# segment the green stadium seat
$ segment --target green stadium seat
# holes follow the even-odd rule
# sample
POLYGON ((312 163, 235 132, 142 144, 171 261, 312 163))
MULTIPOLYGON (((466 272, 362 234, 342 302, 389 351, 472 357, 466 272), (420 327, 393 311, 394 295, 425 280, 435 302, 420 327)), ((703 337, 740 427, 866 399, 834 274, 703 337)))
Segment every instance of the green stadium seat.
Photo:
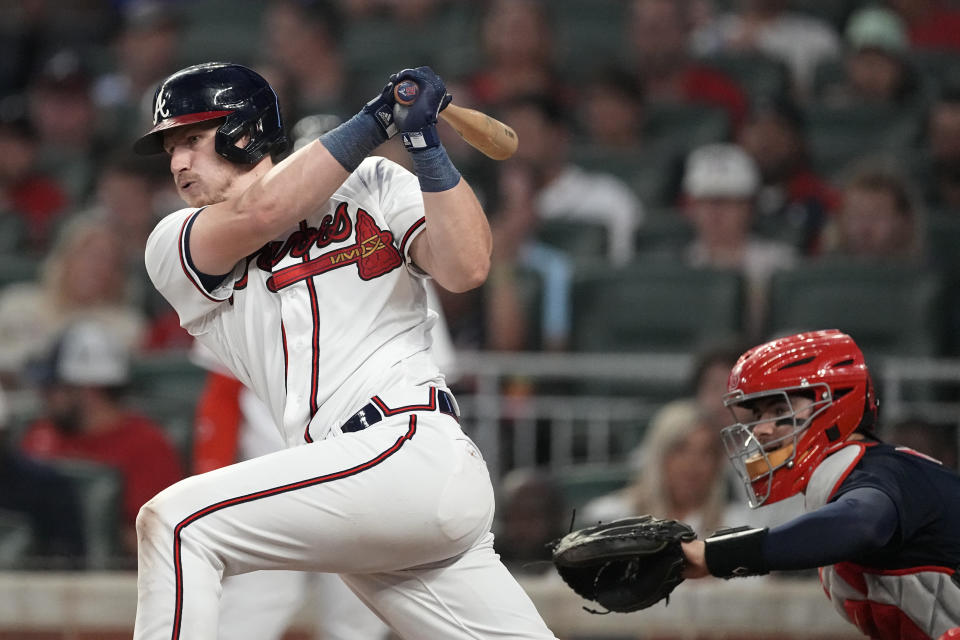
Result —
POLYGON ((12 570, 22 568, 31 548, 33 541, 33 532, 27 517, 21 514, 0 509, 0 570, 12 570))
POLYGON ((574 279, 572 343, 576 351, 619 352, 686 352, 698 345, 741 333, 744 302, 744 281, 739 271, 696 269, 673 263, 639 261, 622 268, 597 267, 581 269, 574 279))
POLYGON ((960 214, 952 212, 931 212, 926 221, 924 244, 925 251, 934 266, 952 278, 960 279, 960 214))
POLYGON ((802 330, 836 328, 848 333, 854 338, 868 356, 896 355, 905 356, 936 356, 942 352, 943 338, 943 280, 937 273, 906 265, 862 263, 829 260, 775 273, 771 281, 769 296, 768 331, 769 335, 780 335, 802 330))
POLYGON ((542 242, 565 252, 576 262, 599 262, 607 260, 608 254, 609 228, 604 224, 580 221, 564 220, 546 220, 541 223, 537 232, 537 238, 542 242))
POLYGON ((921 110, 911 107, 894 107, 887 105, 860 105, 845 107, 814 105, 807 108, 807 137, 814 168, 823 175, 835 176, 858 158, 874 153, 885 153, 898 154, 917 143, 921 129, 921 110))
POLYGON ((710 56, 704 63, 726 74, 740 85, 752 101, 774 98, 787 95, 791 89, 790 71, 784 62, 761 53, 744 52, 746 53, 727 53, 710 56))
POLYGON ((177 9, 183 12, 183 31, 178 48, 180 67, 216 60, 252 65, 260 61, 261 25, 262 16, 266 3, 244 3, 241 9, 233 0, 194 0, 177 4, 177 9))
POLYGON ((175 402, 188 404, 194 402, 201 390, 207 374, 206 370, 190 361, 187 352, 171 351, 137 356, 132 363, 131 395, 168 399, 175 402))
POLYGON ((42 260, 34 255, 10 251, 12 252, 0 252, 0 288, 15 283, 36 281, 39 277, 42 260))
MULTIPOLYGON (((631 474, 630 468, 625 465, 583 465, 558 471, 555 475, 557 482, 564 497, 566 508, 580 510, 591 500, 622 488, 628 484, 631 474)), ((579 523, 580 527, 586 523, 579 523)))
POLYGON ((553 44, 559 67, 575 78, 584 78, 605 61, 617 60, 621 54, 623 28, 628 15, 629 5, 621 0, 551 0, 547 5, 554 27, 553 44))
POLYGON ((706 144, 725 141, 730 133, 730 123, 726 112, 719 108, 706 105, 695 104, 655 103, 647 105, 643 133, 648 148, 643 150, 650 155, 656 155, 661 162, 685 156, 692 149, 706 144))
POLYGON ((49 461, 51 465, 64 475, 73 483, 79 500, 86 542, 86 568, 90 570, 102 570, 116 567, 123 554, 120 537, 122 506, 123 482, 118 470, 108 466, 81 460, 58 459, 49 461))
POLYGON ((647 216, 642 225, 637 231, 635 238, 635 249, 638 256, 643 257, 664 254, 677 255, 694 237, 694 231, 691 224, 681 211, 673 208, 647 209, 647 216))

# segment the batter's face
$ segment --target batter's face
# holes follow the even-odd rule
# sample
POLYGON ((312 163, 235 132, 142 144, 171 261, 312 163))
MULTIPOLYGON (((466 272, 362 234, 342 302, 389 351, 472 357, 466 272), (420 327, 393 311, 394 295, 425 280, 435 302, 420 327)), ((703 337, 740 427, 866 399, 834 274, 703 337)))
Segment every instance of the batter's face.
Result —
POLYGON ((164 133, 163 145, 170 157, 170 166, 179 196, 191 207, 198 207, 222 202, 235 195, 237 179, 245 173, 244 167, 230 162, 215 151, 215 137, 220 120, 179 127, 164 133))

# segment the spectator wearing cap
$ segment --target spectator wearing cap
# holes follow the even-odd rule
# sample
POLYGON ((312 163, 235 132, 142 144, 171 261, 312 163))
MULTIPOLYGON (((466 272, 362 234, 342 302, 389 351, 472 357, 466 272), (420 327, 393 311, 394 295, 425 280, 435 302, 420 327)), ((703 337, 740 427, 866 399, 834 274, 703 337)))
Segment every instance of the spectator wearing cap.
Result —
POLYGON ((737 137, 737 141, 752 157, 759 171, 761 184, 756 200, 756 228, 761 235, 778 239, 790 243, 805 255, 816 255, 820 250, 822 231, 830 216, 839 207, 839 194, 833 185, 813 171, 810 163, 805 134, 805 119, 801 110, 790 100, 782 98, 760 102, 755 105, 737 137))
POLYGON ((916 98, 919 90, 919 79, 915 69, 908 62, 909 43, 905 25, 899 16, 889 9, 877 6, 868 6, 857 11, 849 18, 845 32, 844 76, 837 82, 826 86, 821 90, 822 101, 827 105, 840 106, 868 103, 873 104, 906 105, 916 98))
POLYGON ((693 226, 694 238, 684 251, 685 263, 695 267, 740 270, 745 278, 746 290, 745 329, 748 336, 758 337, 762 331, 768 281, 774 270, 792 268, 797 263, 797 252, 790 244, 757 237, 752 231, 755 213, 755 201, 760 185, 760 175, 755 162, 745 150, 735 144, 719 143, 706 145, 693 150, 686 160, 682 185, 684 200, 683 207, 693 226))
POLYGON ((34 367, 34 374, 42 389, 44 415, 28 427, 21 442, 21 448, 26 454, 41 459, 81 459, 117 468, 123 479, 123 512, 121 537, 127 550, 134 554, 136 549, 135 518, 141 506, 160 491, 184 477, 182 464, 177 452, 160 426, 141 414, 127 409, 123 401, 130 376, 130 355, 125 346, 105 326, 89 321, 70 325, 60 336, 45 360, 34 367))

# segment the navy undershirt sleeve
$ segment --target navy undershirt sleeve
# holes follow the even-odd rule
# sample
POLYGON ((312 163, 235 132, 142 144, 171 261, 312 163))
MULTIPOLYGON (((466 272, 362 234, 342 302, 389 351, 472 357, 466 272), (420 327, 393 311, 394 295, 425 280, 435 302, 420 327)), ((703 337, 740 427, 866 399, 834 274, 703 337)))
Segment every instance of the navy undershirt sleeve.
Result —
POLYGON ((198 212, 190 218, 184 231, 184 252, 188 265, 198 277, 201 284, 208 293, 213 292, 230 274, 229 272, 222 275, 211 275, 203 273, 198 270, 193 262, 189 248, 190 246, 189 239, 193 224, 200 212, 198 212))
POLYGON ((863 487, 849 491, 833 502, 770 530, 764 542, 763 553, 767 567, 771 570, 803 570, 830 565, 841 561, 854 559, 861 554, 880 549, 891 540, 897 530, 899 521, 897 507, 887 494, 875 488, 863 487))

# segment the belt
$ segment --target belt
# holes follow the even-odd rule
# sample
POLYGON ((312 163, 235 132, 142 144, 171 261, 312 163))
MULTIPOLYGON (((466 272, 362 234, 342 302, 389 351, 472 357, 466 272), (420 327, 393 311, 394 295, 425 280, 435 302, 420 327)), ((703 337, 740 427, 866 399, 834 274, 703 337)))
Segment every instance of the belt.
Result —
POLYGON ((421 405, 409 405, 393 408, 388 407, 379 397, 375 396, 341 426, 341 432, 346 433, 360 431, 381 421, 386 417, 404 413, 423 411, 429 412, 436 411, 449 415, 455 420, 459 422, 455 404, 451 395, 445 391, 430 387, 429 403, 421 405))

